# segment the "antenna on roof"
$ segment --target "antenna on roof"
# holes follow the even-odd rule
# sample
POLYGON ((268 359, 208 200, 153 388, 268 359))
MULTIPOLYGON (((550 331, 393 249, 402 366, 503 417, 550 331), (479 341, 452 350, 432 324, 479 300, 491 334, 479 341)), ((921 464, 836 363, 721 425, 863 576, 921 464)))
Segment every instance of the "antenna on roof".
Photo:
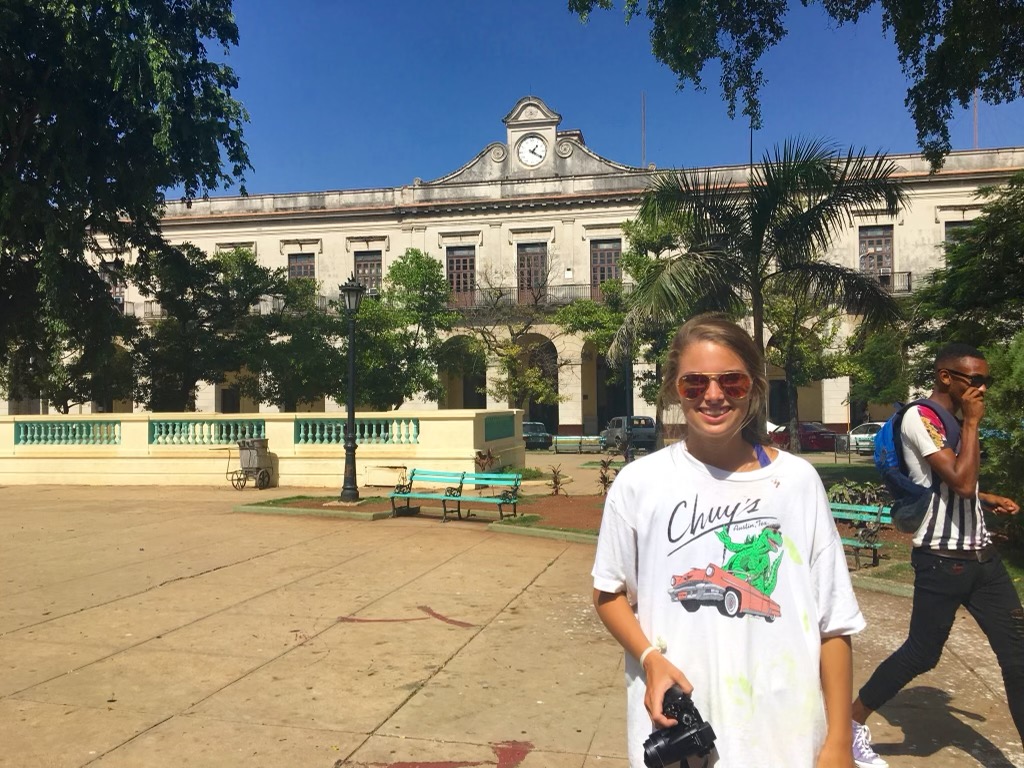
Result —
POLYGON ((641 167, 646 168, 646 123, 645 92, 641 90, 641 167))
POLYGON ((978 88, 976 87, 973 92, 973 148, 978 150, 978 88))

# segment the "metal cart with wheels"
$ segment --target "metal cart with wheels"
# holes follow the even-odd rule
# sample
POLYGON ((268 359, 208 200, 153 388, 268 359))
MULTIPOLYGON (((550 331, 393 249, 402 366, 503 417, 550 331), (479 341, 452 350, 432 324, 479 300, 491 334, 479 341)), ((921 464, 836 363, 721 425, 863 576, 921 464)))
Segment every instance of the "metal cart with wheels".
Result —
POLYGON ((268 451, 268 440, 264 438, 246 438, 238 441, 240 468, 232 471, 230 467, 230 452, 228 468, 226 475, 235 489, 242 490, 249 479, 254 479, 257 489, 262 490, 270 486, 271 480, 272 461, 268 451))

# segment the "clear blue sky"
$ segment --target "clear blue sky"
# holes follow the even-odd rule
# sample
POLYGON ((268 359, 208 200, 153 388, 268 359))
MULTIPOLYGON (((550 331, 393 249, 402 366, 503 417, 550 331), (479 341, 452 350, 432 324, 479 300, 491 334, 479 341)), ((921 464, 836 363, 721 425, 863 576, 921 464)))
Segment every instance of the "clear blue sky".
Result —
MULTIPOLYGON (((247 181, 249 194, 393 186, 440 177, 463 165, 490 142, 504 140, 503 117, 521 96, 536 94, 563 117, 561 129, 580 128, 590 149, 614 161, 635 165, 641 162, 641 92, 646 93, 646 159, 662 168, 745 163, 749 154, 749 135, 744 119, 729 120, 719 91, 717 66, 705 71, 706 92, 677 88, 675 76, 651 56, 646 18, 625 25, 621 10, 596 12, 586 25, 568 12, 565 0, 393 0, 379 3, 350 0, 234 0, 241 42, 227 58, 240 77, 239 97, 251 115, 245 134, 254 168, 247 181)), ((903 104, 906 86, 891 38, 883 36, 877 13, 855 26, 833 27, 819 8, 794 5, 788 16, 790 35, 762 61, 768 83, 762 94, 764 127, 754 135, 754 156, 793 135, 831 138, 840 144, 897 152, 917 152, 914 127, 903 104)), ((1024 102, 997 107, 982 104, 979 111, 979 147, 1024 144, 1024 102)), ((972 115, 966 110, 950 125, 955 149, 973 146, 972 115)))

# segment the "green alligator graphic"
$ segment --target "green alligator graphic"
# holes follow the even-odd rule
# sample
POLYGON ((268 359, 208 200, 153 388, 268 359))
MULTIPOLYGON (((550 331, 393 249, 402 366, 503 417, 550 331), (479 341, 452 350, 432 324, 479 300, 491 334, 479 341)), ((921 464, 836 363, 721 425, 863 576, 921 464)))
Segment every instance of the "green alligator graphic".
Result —
POLYGON ((733 542, 725 529, 716 530, 717 536, 727 550, 734 553, 722 567, 726 571, 743 580, 766 595, 771 595, 777 584, 778 571, 781 564, 783 538, 777 524, 764 528, 759 534, 748 536, 743 543, 733 542), (780 552, 773 562, 769 555, 773 552, 780 552))

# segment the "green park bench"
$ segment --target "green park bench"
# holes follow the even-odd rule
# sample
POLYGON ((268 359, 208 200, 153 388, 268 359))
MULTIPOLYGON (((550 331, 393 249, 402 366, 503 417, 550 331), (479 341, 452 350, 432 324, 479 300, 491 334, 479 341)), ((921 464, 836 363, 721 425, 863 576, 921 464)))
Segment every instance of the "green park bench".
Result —
MULTIPOLYGON (((448 522, 449 505, 454 504, 456 514, 462 520, 462 504, 492 504, 497 506, 500 520, 504 518, 504 506, 511 506, 513 517, 517 516, 518 495, 522 480, 522 474, 456 472, 420 469, 415 468, 410 471, 407 482, 398 484, 389 496, 392 504, 393 516, 412 513, 410 499, 440 500, 443 512, 442 522, 448 522), (481 492, 487 488, 500 490, 498 494, 485 495, 481 492), (397 503, 400 499, 405 499, 404 508, 397 503), (444 486, 444 490, 440 492, 436 486, 444 486), (424 484, 431 487, 420 487, 424 484)), ((467 517, 471 514, 467 507, 467 517)))
POLYGON ((860 568, 861 551, 871 552, 873 566, 879 566, 879 550, 883 544, 878 540, 878 535, 883 526, 892 526, 893 522, 890 512, 890 508, 882 505, 860 505, 836 502, 830 502, 830 508, 834 520, 854 525, 857 536, 841 537, 842 544, 853 551, 856 569, 860 568))
POLYGON ((600 435, 589 436, 567 435, 559 435, 553 437, 553 444, 555 453, 577 453, 592 452, 599 453, 604 451, 605 447, 604 439, 600 435))

